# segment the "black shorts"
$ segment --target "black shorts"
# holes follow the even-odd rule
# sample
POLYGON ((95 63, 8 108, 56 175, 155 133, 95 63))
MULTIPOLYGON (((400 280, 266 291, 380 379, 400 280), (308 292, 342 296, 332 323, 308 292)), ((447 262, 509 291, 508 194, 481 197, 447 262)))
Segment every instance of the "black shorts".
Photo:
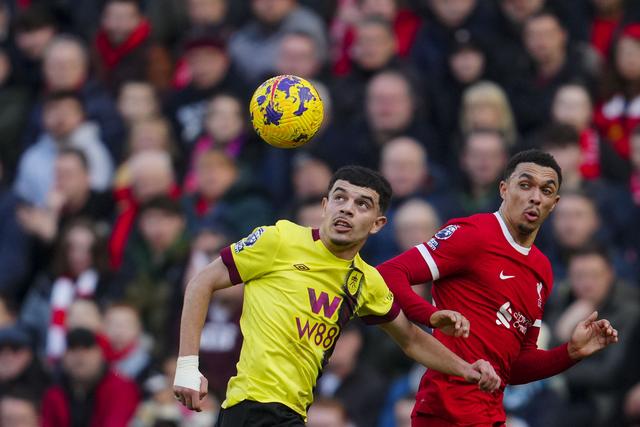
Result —
POLYGON ((302 416, 285 405, 278 403, 263 403, 247 400, 245 400, 237 404, 226 409, 222 409, 219 415, 216 427, 304 427, 305 424, 302 416))

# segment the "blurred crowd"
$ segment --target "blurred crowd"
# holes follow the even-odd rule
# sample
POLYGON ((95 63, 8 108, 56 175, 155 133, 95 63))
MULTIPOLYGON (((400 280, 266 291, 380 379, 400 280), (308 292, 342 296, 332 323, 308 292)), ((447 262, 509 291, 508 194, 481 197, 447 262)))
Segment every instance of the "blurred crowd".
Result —
MULTIPOLYGON (((0 426, 122 427, 212 426, 243 343, 239 328, 243 290, 241 285, 219 293, 211 304, 201 340, 200 370, 208 377, 210 390, 203 413, 190 413, 171 396, 181 302, 186 283, 226 245, 281 217, 316 228, 321 220, 321 202, 333 170, 351 162, 381 170, 394 191, 387 227, 368 241, 362 256, 374 265, 428 238, 451 218, 496 210, 500 203, 497 185, 509 155, 534 146, 552 153, 563 169, 561 200, 536 241, 552 262, 555 275, 554 292, 547 306, 540 346, 548 348, 566 340, 577 322, 595 309, 619 329, 620 343, 549 380, 507 388, 505 400, 510 426, 595 426, 640 425, 640 3, 633 0, 65 0, 1 0, 0 5, 0 426), (325 120, 319 134, 301 150, 277 150, 258 140, 248 121, 248 99, 260 82, 276 74, 293 74, 312 80, 325 103, 325 120)), ((316 388, 318 399, 309 412, 309 427, 407 427, 421 370, 404 357, 387 336, 357 323, 345 330, 316 388)))

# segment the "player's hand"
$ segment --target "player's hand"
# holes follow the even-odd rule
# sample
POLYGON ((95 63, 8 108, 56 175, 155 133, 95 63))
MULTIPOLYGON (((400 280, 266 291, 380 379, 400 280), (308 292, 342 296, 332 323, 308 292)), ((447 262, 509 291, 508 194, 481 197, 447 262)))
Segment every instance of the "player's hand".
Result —
POLYGON ((569 356, 575 360, 579 360, 592 354, 606 347, 611 344, 618 342, 618 331, 605 319, 598 319, 598 314, 595 310, 588 318, 578 323, 573 332, 568 345, 569 356))
POLYGON ((430 324, 435 328, 439 329, 447 335, 466 338, 469 336, 470 328, 470 322, 463 315, 456 311, 448 310, 439 310, 432 314, 429 320, 430 324))
POLYGON ((471 365, 472 369, 479 374, 479 378, 477 382, 478 385, 481 390, 487 392, 493 392, 497 390, 500 386, 501 380, 490 363, 484 360, 480 359, 475 362, 471 365))
POLYGON ((202 410, 202 401, 208 393, 208 381, 198 370, 198 361, 197 356, 178 357, 173 389, 174 395, 178 401, 189 409, 199 412, 202 410))

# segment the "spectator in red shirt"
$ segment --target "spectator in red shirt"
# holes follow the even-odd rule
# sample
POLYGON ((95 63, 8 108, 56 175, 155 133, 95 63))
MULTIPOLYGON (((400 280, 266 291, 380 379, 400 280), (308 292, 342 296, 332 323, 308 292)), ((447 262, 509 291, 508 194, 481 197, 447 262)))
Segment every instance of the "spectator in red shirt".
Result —
POLYGON ((117 376, 106 367, 103 354, 94 333, 86 329, 76 328, 67 333, 67 348, 62 363, 62 380, 47 390, 42 402, 42 427, 69 427, 82 425, 93 427, 125 427, 133 415, 139 401, 139 391, 134 383, 117 376))
POLYGON ((614 38, 615 33, 619 26, 623 17, 625 10, 625 0, 591 0, 595 10, 595 15, 591 23, 590 43, 595 50, 600 54, 602 58, 608 58, 610 49, 614 38))
POLYGON ((343 75, 349 72, 352 66, 351 52, 356 38, 356 27, 355 22, 348 22, 353 19, 350 15, 360 20, 370 17, 382 18, 391 23, 395 39, 395 43, 398 55, 402 57, 408 57, 417 33, 421 25, 421 18, 409 9, 401 7, 398 0, 357 0, 354 5, 347 1, 343 1, 330 30, 332 34, 334 47, 337 51, 337 58, 334 62, 333 70, 336 75, 343 75))
POLYGON ((110 265, 116 270, 120 268, 123 259, 125 247, 138 216, 139 208, 141 204, 157 196, 168 196, 175 199, 179 197, 180 191, 175 182, 175 174, 170 155, 166 151, 158 150, 145 150, 132 157, 129 161, 131 176, 131 186, 115 191, 114 197, 118 206, 118 211, 111 234, 109 245, 110 265))
POLYGON ((605 76, 604 100, 596 109, 594 121, 602 136, 612 143, 616 152, 625 159, 629 159, 630 152, 629 143, 630 132, 640 123, 640 60, 640 24, 631 24, 624 28, 620 37, 615 43, 612 63, 605 76))
POLYGON ((102 79, 112 92, 116 93, 125 80, 142 79, 149 81, 160 90, 169 88, 172 71, 172 64, 168 52, 161 46, 152 42, 151 37, 151 25, 143 13, 138 0, 108 0, 103 10, 101 27, 98 31, 95 40, 95 46, 102 79))

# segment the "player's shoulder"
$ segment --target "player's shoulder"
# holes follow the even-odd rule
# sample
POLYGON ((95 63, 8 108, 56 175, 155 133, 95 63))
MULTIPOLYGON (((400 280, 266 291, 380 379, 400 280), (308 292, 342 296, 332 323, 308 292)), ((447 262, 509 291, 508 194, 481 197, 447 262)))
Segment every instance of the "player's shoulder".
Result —
POLYGON ((309 228, 300 225, 288 220, 278 220, 275 224, 275 228, 281 233, 298 233, 304 230, 309 230, 309 228))
POLYGON ((363 272, 363 273, 373 275, 377 275, 381 277, 379 278, 382 278, 379 274, 378 270, 373 266, 361 258, 359 252, 354 260, 354 266, 363 272))
POLYGON ((359 253, 354 261, 355 267, 359 269, 363 273, 367 280, 367 282, 374 283, 387 284, 377 268, 368 263, 361 258, 359 253))
POLYGON ((275 225, 274 228, 277 233, 279 238, 285 246, 293 249, 302 246, 307 247, 313 244, 313 241, 319 239, 319 230, 300 225, 294 222, 287 220, 278 220, 275 225))
POLYGON ((481 234, 487 227, 491 220, 491 214, 476 214, 471 216, 455 218, 451 219, 435 234, 435 238, 439 240, 445 240, 451 237, 456 233, 468 236, 472 234, 481 234))
POLYGON ((313 236, 315 235, 319 236, 316 230, 309 227, 303 226, 288 220, 278 220, 275 225, 277 231, 281 236, 284 239, 291 243, 298 242, 304 242, 314 240, 317 238, 313 236))
POLYGON ((493 214, 489 213, 481 213, 463 217, 459 217, 450 219, 444 226, 453 225, 457 225, 469 227, 477 227, 494 221, 493 214))

